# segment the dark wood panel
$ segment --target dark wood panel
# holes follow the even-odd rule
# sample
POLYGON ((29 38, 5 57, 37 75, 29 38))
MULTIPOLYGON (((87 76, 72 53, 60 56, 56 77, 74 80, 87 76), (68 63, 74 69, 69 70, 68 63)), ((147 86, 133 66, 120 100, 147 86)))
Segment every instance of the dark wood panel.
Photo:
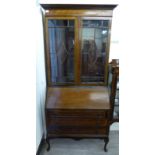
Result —
POLYGON ((98 128, 97 130, 97 134, 101 134, 102 135, 107 134, 108 136, 108 131, 109 133, 108 128, 98 128))
POLYGON ((93 10, 93 9, 97 10, 96 9, 112 10, 118 5, 116 4, 110 5, 106 4, 102 5, 104 4, 94 4, 96 5, 92 4, 39 4, 45 9, 68 9, 66 10, 71 9, 76 9, 74 10, 79 9, 89 9, 93 10))
POLYGON ((78 117, 74 117, 66 118, 60 117, 56 117, 52 119, 48 119, 47 122, 48 120, 48 124, 58 125, 67 126, 65 125, 72 126, 90 126, 88 125, 92 126, 95 126, 97 123, 97 119, 95 118, 96 119, 88 118, 84 118, 82 119, 78 117))
POLYGON ((54 109, 55 110, 51 109, 47 109, 46 112, 47 117, 51 117, 51 118, 59 116, 64 117, 70 117, 74 116, 83 117, 81 118, 85 117, 89 118, 96 117, 105 118, 109 118, 109 110, 97 109, 98 110, 94 109, 95 110, 89 109, 91 110, 87 109, 81 109, 83 110, 77 109, 70 110, 64 109, 66 110, 54 109))
POLYGON ((99 122, 99 124, 105 124, 103 125, 107 124, 107 121, 103 120, 105 121, 98 121, 98 119, 96 118, 85 118, 79 117, 81 118, 77 117, 63 118, 58 117, 58 118, 49 119, 48 117, 47 123, 48 121, 48 125, 56 125, 71 126, 97 126, 99 122))
POLYGON ((98 121, 97 126, 101 128, 103 128, 109 126, 109 120, 107 119, 98 119, 98 121))
POLYGON ((48 134, 72 134, 76 135, 77 133, 77 135, 84 134, 90 135, 92 134, 96 135, 94 134, 107 134, 108 132, 107 133, 107 129, 106 127, 102 128, 99 128, 99 129, 95 126, 81 126, 83 127, 79 126, 64 126, 58 125, 56 126, 50 126, 47 131, 48 131, 48 134))
POLYGON ((46 108, 49 109, 102 109, 107 110, 105 109, 110 109, 110 105, 108 88, 103 86, 99 86, 97 87, 90 87, 92 88, 86 87, 62 87, 48 88, 47 99, 46 104, 46 108))
POLYGON ((108 124, 108 119, 103 119, 93 118, 89 118, 73 117, 68 118, 60 117, 57 117, 53 118, 47 118, 47 124, 50 125, 55 125, 70 126, 82 126, 80 127, 85 126, 107 126, 108 124))
POLYGON ((97 10, 93 11, 89 10, 72 10, 74 9, 70 10, 62 9, 60 10, 49 10, 45 12, 45 16, 48 17, 62 17, 60 16, 67 17, 78 17, 82 16, 80 17, 84 16, 87 17, 85 16, 90 17, 90 16, 92 17, 96 16, 101 17, 103 16, 110 17, 112 16, 112 11, 110 10, 103 10, 105 11, 101 10, 97 10))
POLYGON ((82 126, 84 127, 78 126, 65 126, 57 125, 55 126, 51 126, 48 128, 48 132, 51 133, 55 133, 59 134, 57 133, 65 134, 69 133, 70 134, 96 134, 97 132, 97 128, 94 126, 82 126))

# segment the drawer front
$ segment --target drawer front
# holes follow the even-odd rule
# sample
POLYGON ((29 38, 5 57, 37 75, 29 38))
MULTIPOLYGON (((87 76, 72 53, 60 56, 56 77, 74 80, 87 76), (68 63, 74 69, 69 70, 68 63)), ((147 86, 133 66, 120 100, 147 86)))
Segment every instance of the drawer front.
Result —
POLYGON ((54 125, 69 126, 96 126, 97 124, 97 118, 89 118, 73 117, 55 117, 47 119, 48 125, 54 125))
POLYGON ((53 134, 97 134, 97 130, 95 126, 94 127, 84 126, 80 127, 82 126, 66 126, 56 125, 54 126, 50 126, 48 132, 48 133, 53 134))
POLYGON ((85 118, 77 117, 66 117, 68 118, 60 117, 55 117, 51 118, 47 118, 47 125, 49 126, 54 125, 69 126, 75 126, 73 127, 78 126, 80 127, 85 126, 89 126, 92 127, 90 126, 94 127, 92 126, 104 127, 108 125, 108 121, 107 119, 93 118, 87 118, 83 117, 85 118))
POLYGON ((110 115, 109 116, 110 112, 109 110, 46 110, 46 117, 50 118, 51 117, 59 116, 64 117, 69 117, 74 116, 72 117, 78 116, 83 118, 84 117, 97 117, 104 118, 108 119, 110 115))
POLYGON ((106 127, 102 128, 97 128, 94 126, 95 127, 83 126, 84 127, 76 126, 63 126, 58 125, 54 126, 50 126, 48 132, 48 134, 63 135, 81 135, 79 134, 84 135, 84 134, 87 135, 107 135, 108 133, 108 131, 106 127))

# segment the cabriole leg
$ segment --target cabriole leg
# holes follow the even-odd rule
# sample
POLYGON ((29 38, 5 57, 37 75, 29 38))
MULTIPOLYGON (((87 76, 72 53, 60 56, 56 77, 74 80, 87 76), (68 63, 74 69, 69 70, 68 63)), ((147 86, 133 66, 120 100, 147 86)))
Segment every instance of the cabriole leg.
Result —
POLYGON ((107 145, 109 141, 109 137, 105 137, 104 140, 105 144, 104 147, 104 151, 107 152, 107 145))
POLYGON ((48 138, 46 138, 47 148, 46 150, 49 151, 50 149, 50 143, 48 138))

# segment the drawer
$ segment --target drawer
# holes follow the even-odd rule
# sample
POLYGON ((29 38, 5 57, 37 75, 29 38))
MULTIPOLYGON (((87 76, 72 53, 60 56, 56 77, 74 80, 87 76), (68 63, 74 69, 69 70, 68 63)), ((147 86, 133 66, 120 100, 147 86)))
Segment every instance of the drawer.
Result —
POLYGON ((55 125, 55 126, 53 125, 49 127, 48 130, 48 134, 97 134, 97 130, 96 126, 92 127, 86 126, 81 126, 83 127, 79 126, 67 126, 55 125))
POLYGON ((68 117, 72 116, 74 117, 78 116, 83 118, 84 117, 97 117, 108 118, 109 116, 109 112, 111 111, 107 110, 73 110, 75 109, 71 110, 58 110, 54 109, 56 110, 46 110, 46 117, 48 117, 48 118, 56 116, 56 117, 59 116, 64 117, 68 117))
POLYGON ((97 118, 84 118, 86 117, 82 118, 77 116, 78 117, 59 117, 47 118, 47 121, 48 125, 54 125, 69 126, 96 126, 98 122, 97 118))
POLYGON ((108 125, 109 123, 108 119, 105 119, 97 117, 83 117, 83 118, 78 116, 60 117, 54 117, 55 116, 48 118, 47 116, 46 120, 47 126, 54 125, 69 126, 78 126, 82 127, 83 126, 90 126, 90 127, 92 126, 103 127, 108 125))
POLYGON ((75 126, 77 127, 73 126, 61 126, 57 125, 55 126, 51 126, 48 128, 48 132, 49 136, 51 134, 60 136, 63 135, 67 135, 65 136, 71 135, 75 135, 73 136, 80 135, 91 135, 89 136, 94 135, 108 135, 108 129, 106 127, 102 128, 90 127, 85 127, 75 126))

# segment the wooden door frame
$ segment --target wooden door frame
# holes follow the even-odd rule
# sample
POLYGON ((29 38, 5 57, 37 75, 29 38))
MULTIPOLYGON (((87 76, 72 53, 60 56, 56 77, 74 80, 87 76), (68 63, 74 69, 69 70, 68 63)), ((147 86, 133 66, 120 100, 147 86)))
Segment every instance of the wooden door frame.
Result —
POLYGON ((48 17, 50 16, 45 16, 45 43, 46 49, 45 47, 46 65, 47 83, 48 86, 79 86, 77 85, 84 86, 94 86, 101 85, 99 86, 106 85, 107 85, 108 71, 109 49, 110 51, 110 39, 111 27, 112 17, 105 17, 91 16, 87 17, 83 16, 75 16, 77 17, 69 16, 70 17, 64 16, 56 16, 48 17), (108 38, 107 42, 108 42, 106 50, 106 58, 105 73, 105 77, 104 82, 99 82, 101 83, 96 82, 84 83, 81 82, 81 57, 81 36, 81 23, 83 19, 87 19, 102 20, 107 19, 109 20, 108 31, 108 38), (74 28, 74 66, 74 83, 64 84, 53 84, 51 80, 51 69, 50 50, 49 42, 48 25, 48 21, 49 19, 53 19, 57 20, 61 19, 68 20, 74 20, 75 23, 74 28))
POLYGON ((48 20, 52 19, 59 20, 74 20, 75 23, 74 28, 74 42, 75 40, 74 47, 74 82, 73 84, 71 83, 66 85, 78 85, 77 84, 77 70, 76 72, 77 68, 76 61, 77 60, 76 56, 78 52, 78 38, 77 34, 78 30, 77 28, 78 24, 77 17, 65 17, 67 16, 63 17, 62 16, 60 17, 45 17, 45 37, 46 51, 45 49, 46 57, 46 66, 47 82, 48 86, 54 86, 65 85, 63 84, 52 84, 51 79, 52 76, 50 75, 52 75, 51 70, 51 66, 50 51, 49 37, 48 30, 48 20))
MULTIPOLYGON (((79 23, 80 25, 79 30, 81 27, 82 20, 105 20, 105 19, 109 20, 108 31, 107 45, 106 52, 106 57, 105 68, 104 66, 105 70, 105 74, 104 72, 105 77, 104 82, 96 82, 84 83, 80 82, 80 85, 85 86, 99 86, 97 85, 103 86, 107 85, 108 75, 108 67, 109 59, 110 47, 110 43, 111 29, 112 17, 101 17, 87 16, 89 17, 81 16, 83 17, 79 17, 79 23)), ((79 47, 80 53, 79 51, 81 57, 82 52, 81 51, 81 49, 82 33, 80 29, 79 33, 80 33, 79 41, 80 43, 79 42, 80 49, 79 47)), ((80 60, 80 78, 81 76, 81 58, 80 60)))

